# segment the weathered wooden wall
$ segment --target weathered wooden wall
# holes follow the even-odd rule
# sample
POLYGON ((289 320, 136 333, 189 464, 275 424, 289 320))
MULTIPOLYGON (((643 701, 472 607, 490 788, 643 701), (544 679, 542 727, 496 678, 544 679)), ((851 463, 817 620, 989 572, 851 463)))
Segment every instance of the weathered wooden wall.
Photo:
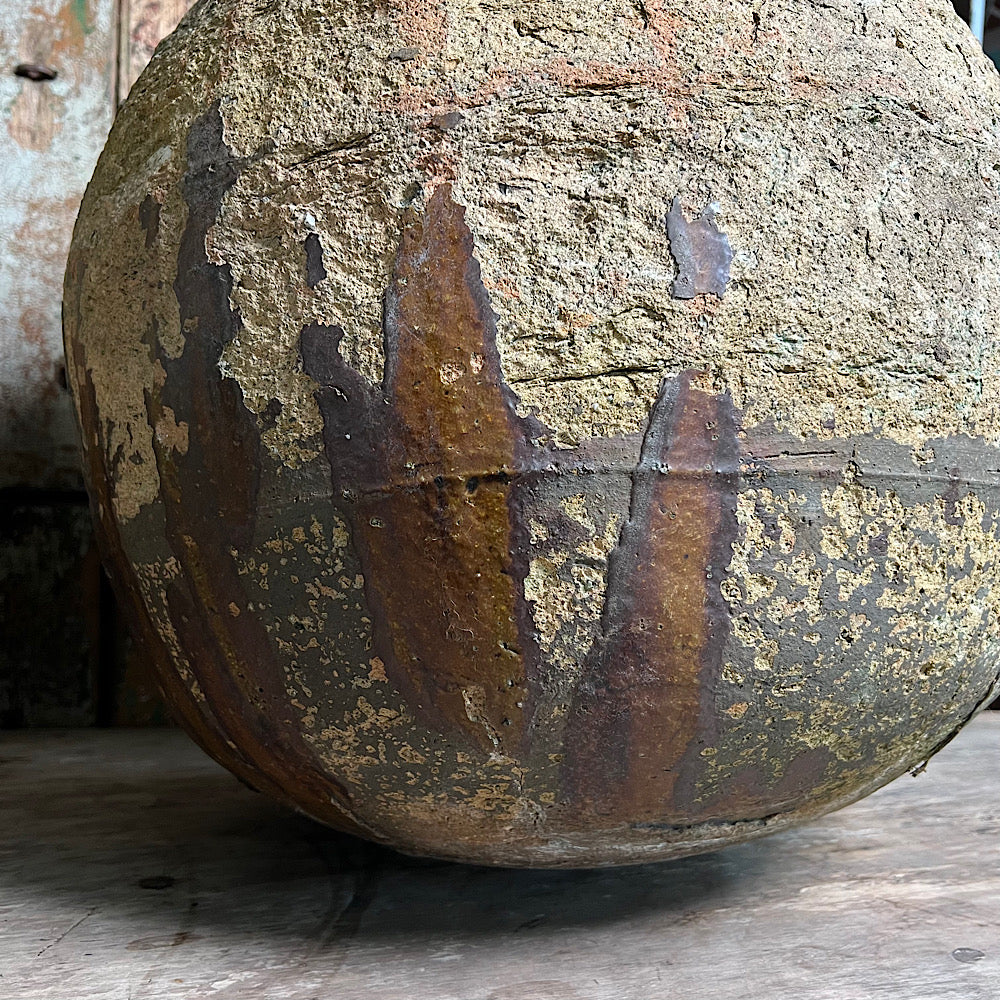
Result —
POLYGON ((148 62, 160 40, 172 31, 188 8, 193 5, 194 0, 132 0, 123 4, 122 29, 119 35, 121 42, 119 52, 119 93, 125 96, 148 62))
POLYGON ((60 489, 79 487, 79 473, 72 413, 61 372, 60 306, 63 270, 73 222, 89 174, 111 123, 116 76, 114 0, 40 0, 30 5, 12 1, 2 4, 4 18, 0 44, 5 71, 0 79, 0 102, 7 138, 0 175, 0 433, 0 486, 60 489))
POLYGON ((96 558, 79 468, 75 426, 62 368, 60 305, 65 258, 78 205, 112 121, 115 108, 147 62, 158 41, 172 29, 193 0, 0 0, 0 114, 6 134, 0 169, 0 725, 154 721, 162 717, 154 691, 120 626, 96 558))

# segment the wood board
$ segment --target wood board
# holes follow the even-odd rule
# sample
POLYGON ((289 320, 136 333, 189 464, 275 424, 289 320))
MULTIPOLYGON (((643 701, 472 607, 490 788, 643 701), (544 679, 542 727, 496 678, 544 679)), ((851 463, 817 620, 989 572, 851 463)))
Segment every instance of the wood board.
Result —
POLYGON ((0 0, 0 114, 8 139, 0 167, 0 539, 0 726, 163 721, 164 709, 141 656, 133 655, 106 585, 102 586, 81 480, 75 422, 65 380, 60 319, 63 273, 77 208, 112 121, 116 99, 126 94, 161 38, 172 30, 192 0, 38 0, 29 5, 16 0, 0 0))
POLYGON ((175 730, 23 732, 3 736, 0 751, 0 997, 137 999, 264 998, 271 1000, 652 1000, 739 1000, 760 995, 793 1000, 993 1000, 1000 996, 1000 715, 976 719, 917 779, 905 777, 869 798, 807 827, 710 855, 660 865, 588 872, 507 871, 409 859, 331 832, 278 808, 236 783, 175 730))
POLYGON ((31 4, 5 1, 0 4, 4 24, 0 37, 0 110, 6 141, 0 165, 0 487, 79 488, 80 476, 75 424, 63 373, 60 309, 63 276, 72 228, 83 192, 111 124, 116 70, 115 48, 117 4, 112 0, 38 0, 31 4))
POLYGON ((119 98, 123 100, 147 64, 160 41, 172 31, 189 8, 193 6, 194 0, 125 0, 122 6, 120 35, 121 47, 119 62, 119 98))

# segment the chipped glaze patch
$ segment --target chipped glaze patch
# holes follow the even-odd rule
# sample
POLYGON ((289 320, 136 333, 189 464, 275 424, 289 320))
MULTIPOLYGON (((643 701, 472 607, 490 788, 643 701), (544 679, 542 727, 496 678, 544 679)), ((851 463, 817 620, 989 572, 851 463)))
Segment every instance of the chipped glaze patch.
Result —
POLYGON ((816 777, 833 787, 855 769, 886 767, 952 707, 958 681, 987 686, 1000 661, 1000 645, 996 640, 1000 604, 997 494, 994 489, 990 509, 972 491, 962 494, 949 518, 948 503, 941 496, 916 503, 891 490, 868 487, 849 473, 836 487, 780 493, 765 487, 741 492, 736 510, 741 529, 723 591, 734 620, 719 703, 730 718, 711 745, 710 765, 698 788, 706 815, 717 815, 724 797, 735 797, 743 813, 752 808, 765 782, 781 787, 790 801, 811 795, 816 777), (809 780, 793 776, 796 760, 814 771, 809 780))
POLYGON ((679 197, 675 197, 666 218, 666 227, 670 242, 670 250, 678 267, 678 275, 672 286, 672 297, 679 299, 691 299, 701 293, 710 293, 720 298, 725 294, 728 285, 733 254, 728 238, 718 227, 715 221, 715 207, 706 207, 695 221, 689 222, 684 215, 679 197))

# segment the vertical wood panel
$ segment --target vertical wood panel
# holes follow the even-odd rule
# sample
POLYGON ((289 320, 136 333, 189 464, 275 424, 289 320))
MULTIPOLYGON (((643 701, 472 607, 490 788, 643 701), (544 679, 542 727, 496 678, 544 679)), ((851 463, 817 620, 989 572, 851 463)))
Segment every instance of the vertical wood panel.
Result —
POLYGON ((151 57, 158 43, 172 31, 195 0, 124 0, 122 19, 119 92, 123 100, 151 57))
POLYGON ((100 646, 100 576, 86 502, 80 491, 79 461, 70 399, 63 383, 60 305, 65 259, 78 205, 111 122, 115 67, 115 0, 1 0, 0 9, 0 128, 4 143, 0 166, 0 725, 84 724, 96 720, 97 665, 100 646), (16 73, 19 63, 36 67, 35 75, 54 79, 33 79, 16 73))
POLYGON ((58 488, 79 486, 76 437, 68 395, 61 384, 62 355, 60 321, 60 301, 65 258, 78 205, 111 122, 114 79, 115 0, 4 0, 0 47, 0 125, 5 133, 4 154, 0 161, 0 486, 58 488), (46 66, 58 74, 52 81, 34 81, 14 74, 17 64, 46 66))

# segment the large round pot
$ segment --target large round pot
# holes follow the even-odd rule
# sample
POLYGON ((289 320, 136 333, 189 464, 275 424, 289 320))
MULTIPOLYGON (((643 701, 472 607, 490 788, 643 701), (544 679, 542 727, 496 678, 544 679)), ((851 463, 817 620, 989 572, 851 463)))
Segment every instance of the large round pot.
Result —
POLYGON ((851 801, 929 758, 984 702, 998 681, 1000 185, 1000 83, 950 5, 632 0, 477 4, 468 0, 205 0, 161 46, 118 118, 79 215, 65 289, 66 342, 100 532, 117 585, 144 633, 175 714, 206 750, 247 782, 321 820, 411 852, 498 864, 591 865, 678 856, 769 832, 851 801))

